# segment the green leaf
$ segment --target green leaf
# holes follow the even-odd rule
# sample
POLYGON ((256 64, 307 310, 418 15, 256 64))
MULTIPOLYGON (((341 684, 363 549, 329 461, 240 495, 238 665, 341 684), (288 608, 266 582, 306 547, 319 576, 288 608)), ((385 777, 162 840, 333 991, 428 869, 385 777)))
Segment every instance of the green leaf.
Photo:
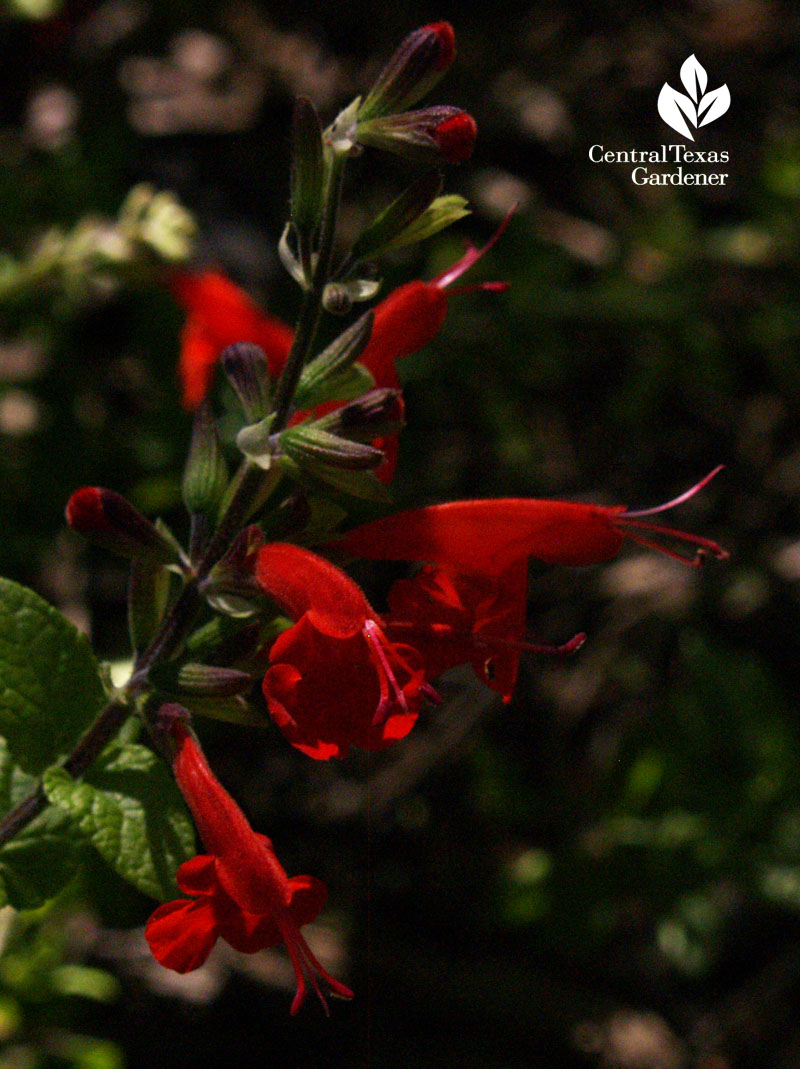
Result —
POLYGON ((130 744, 105 751, 82 781, 76 781, 60 768, 50 768, 43 777, 44 787, 50 802, 71 816, 80 831, 85 834, 108 864, 142 892, 163 900, 176 894, 175 873, 180 864, 196 853, 194 829, 181 797, 163 761, 142 745, 130 744))
POLYGON ((421 176, 381 213, 375 218, 354 244, 351 254, 353 260, 358 261, 373 256, 389 247, 428 209, 440 193, 443 182, 440 172, 432 171, 421 176))
POLYGON ((7 579, 0 579, 0 734, 7 739, 14 761, 26 772, 38 774, 68 752, 91 723, 106 699, 97 664, 87 639, 55 609, 32 591, 7 579))
MULTIPOLYGON (((73 876, 79 864, 85 844, 82 836, 77 835, 72 821, 67 815, 51 806, 49 806, 0 850, 0 905, 8 904, 18 910, 38 908, 60 892, 73 876)), ((0 810, 5 813, 33 792, 37 784, 36 779, 15 767, 7 743, 0 737, 0 810)))
POLYGON ((466 199, 456 194, 451 194, 436 198, 430 206, 412 223, 385 246, 385 251, 394 250, 425 240, 470 214, 466 199))

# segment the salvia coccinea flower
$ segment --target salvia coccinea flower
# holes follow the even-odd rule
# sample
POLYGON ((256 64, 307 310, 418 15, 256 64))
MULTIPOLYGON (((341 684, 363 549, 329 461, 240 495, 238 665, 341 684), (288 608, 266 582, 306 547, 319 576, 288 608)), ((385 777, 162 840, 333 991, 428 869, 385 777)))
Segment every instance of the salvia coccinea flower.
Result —
POLYGON ((272 718, 292 745, 318 760, 344 756, 351 745, 368 750, 379 750, 408 734, 416 721, 423 698, 438 701, 438 696, 426 682, 422 655, 413 646, 388 639, 379 618, 356 583, 330 562, 305 548, 276 542, 259 548, 254 571, 257 584, 295 623, 278 637, 271 649, 263 689, 272 718))
POLYGON ((265 353, 271 376, 275 379, 282 369, 293 341, 293 331, 281 321, 264 313, 244 291, 219 272, 207 271, 202 273, 176 272, 171 278, 172 293, 188 314, 182 331, 180 356, 178 369, 184 406, 189 410, 196 409, 209 392, 218 359, 225 348, 239 342, 248 342, 259 346, 265 353))
POLYGON ((299 929, 316 917, 326 903, 326 886, 311 876, 288 877, 266 836, 256 834, 236 803, 218 781, 180 716, 175 716, 168 730, 174 752, 172 770, 208 852, 184 863, 177 872, 178 885, 187 897, 162 904, 151 916, 144 931, 154 957, 164 966, 184 974, 201 966, 220 937, 238 951, 249 953, 285 942, 296 976, 297 988, 290 1013, 297 1014, 311 985, 327 1013, 326 993, 350 999, 353 992, 322 969, 299 929))
POLYGON ((67 522, 71 528, 93 542, 119 555, 133 559, 169 562, 176 558, 176 550, 147 518, 121 495, 114 491, 98 487, 82 487, 73 493, 67 504, 65 512, 67 522))
POLYGON ((560 646, 533 641, 526 636, 526 563, 514 564, 500 576, 455 574, 442 567, 427 565, 411 578, 395 581, 389 593, 389 610, 385 617, 385 633, 394 641, 412 641, 424 657, 427 676, 432 680, 448 669, 463 664, 471 664, 478 678, 501 695, 506 702, 510 701, 515 686, 522 652, 567 656, 579 649, 586 637, 582 632, 560 646))
POLYGON ((709 554, 722 561, 729 553, 709 539, 652 522, 649 517, 678 506, 698 493, 720 470, 720 466, 685 493, 656 508, 632 511, 623 506, 609 506, 537 499, 498 499, 458 501, 405 512, 369 523, 350 531, 336 546, 344 551, 362 558, 434 562, 463 574, 501 575, 515 564, 534 558, 546 563, 577 566, 605 562, 615 557, 627 539, 697 567, 709 554), (679 551, 678 546, 691 547, 691 556, 679 551))

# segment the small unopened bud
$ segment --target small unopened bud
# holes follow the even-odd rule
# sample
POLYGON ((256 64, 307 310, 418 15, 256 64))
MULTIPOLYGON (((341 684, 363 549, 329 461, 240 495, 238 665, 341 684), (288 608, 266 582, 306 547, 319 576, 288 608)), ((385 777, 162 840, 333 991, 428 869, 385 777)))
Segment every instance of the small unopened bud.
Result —
MULTIPOLYGON (((347 399, 339 390, 344 374, 353 371, 355 363, 368 344, 374 323, 374 313, 370 310, 344 331, 320 354, 306 365, 300 378, 295 396, 295 404, 303 410, 332 399, 347 399)), ((366 384, 363 376, 357 376, 358 382, 353 381, 359 393, 365 392, 374 382, 365 370, 366 384)), ((351 393, 350 397, 357 396, 351 393)))
POLYGON ((260 596, 259 589, 252 578, 256 553, 263 543, 263 536, 258 525, 251 525, 240 532, 225 555, 211 570, 201 587, 203 593, 213 607, 218 611, 234 617, 252 615, 260 596))
POLYGON ((361 143, 385 150, 415 161, 429 164, 462 162, 471 156, 477 133, 475 121, 468 113, 458 108, 449 106, 438 106, 419 110, 388 116, 357 123, 356 138, 361 143))
POLYGON ((221 358, 224 371, 238 398, 248 423, 258 422, 268 414, 271 402, 270 379, 267 358, 262 348, 250 343, 240 342, 227 347, 223 352, 221 358))
POLYGON ((445 21, 427 25, 414 31, 406 37, 384 68, 359 109, 359 119, 369 119, 406 110, 423 98, 441 78, 455 58, 455 36, 452 26, 445 21))
POLYGON ((71 528, 95 543, 119 555, 133 559, 145 558, 155 561, 172 562, 177 558, 175 549, 150 521, 121 495, 108 489, 93 487, 83 487, 72 495, 66 507, 66 519, 71 528))
POLYGON ((346 315, 352 308, 353 302, 346 285, 339 283, 330 283, 324 288, 322 301, 324 309, 331 314, 338 315, 346 315))
POLYGON ((307 468, 312 471, 320 464, 349 471, 360 471, 377 468, 384 460, 383 452, 371 446, 334 435, 311 424, 292 428, 281 435, 281 445, 285 454, 301 468, 307 468))
POLYGON ((404 405, 400 389, 383 388, 370 391, 354 401, 334 410, 316 422, 314 426, 331 434, 352 440, 365 442, 399 432, 404 424, 404 405))
POLYGON ((228 471, 217 433, 216 424, 206 401, 196 411, 191 442, 182 484, 183 499, 189 512, 214 517, 228 485, 228 471))
POLYGON ((188 694, 204 697, 229 697, 244 693, 252 688, 254 680, 250 674, 232 668, 189 663, 182 665, 177 674, 177 687, 188 694))

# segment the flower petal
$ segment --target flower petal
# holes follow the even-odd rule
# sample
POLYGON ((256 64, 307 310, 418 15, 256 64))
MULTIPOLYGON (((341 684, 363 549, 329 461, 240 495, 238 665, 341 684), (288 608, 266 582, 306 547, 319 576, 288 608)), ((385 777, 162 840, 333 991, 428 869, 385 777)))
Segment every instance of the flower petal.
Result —
POLYGON ((145 935, 154 957, 165 967, 180 973, 186 973, 195 970, 204 963, 215 943, 218 933, 213 910, 209 901, 205 899, 195 901, 180 899, 162 905, 150 916, 145 929, 145 935))
POLYGON ((210 855, 198 855, 182 864, 178 869, 176 877, 179 889, 187 894, 195 896, 206 895, 213 893, 218 885, 215 868, 215 858, 210 855))

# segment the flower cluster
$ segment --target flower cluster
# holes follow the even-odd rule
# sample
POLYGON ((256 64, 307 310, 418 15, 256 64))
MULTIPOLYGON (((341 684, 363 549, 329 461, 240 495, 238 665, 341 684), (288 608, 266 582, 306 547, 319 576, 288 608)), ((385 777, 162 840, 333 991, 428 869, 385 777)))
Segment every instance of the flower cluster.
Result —
MULTIPOLYGON (((174 273, 169 284, 186 313, 179 366, 185 408, 195 413, 194 432, 181 490, 192 525, 187 549, 161 524, 152 524, 119 494, 92 486, 75 492, 66 509, 70 526, 132 561, 130 615, 136 662, 130 689, 142 707, 154 742, 167 756, 207 852, 182 864, 175 878, 184 897, 160 905, 145 931, 156 960, 181 973, 200 967, 219 937, 244 953, 284 943, 298 979, 293 1014, 312 986, 327 1011, 326 993, 349 999, 351 991, 324 971, 300 931, 325 905, 325 887, 311 876, 288 877, 267 838, 254 832, 241 810, 212 774, 190 726, 190 711, 248 723, 274 723, 293 747, 316 760, 342 759, 352 747, 376 752, 409 734, 424 705, 442 702, 433 684, 445 670, 470 664, 481 681, 509 702, 523 652, 568 655, 581 648, 583 633, 554 644, 532 640, 526 630, 528 560, 563 567, 610 561, 627 539, 692 565, 728 554, 712 540, 662 525, 651 517, 682 504, 705 487, 718 468, 678 498, 651 509, 517 498, 458 501, 403 512, 346 530, 347 501, 354 496, 385 501, 394 470, 404 412, 397 361, 428 345, 442 329, 454 283, 497 241, 510 216, 484 248, 472 248, 433 281, 411 281, 388 295, 315 356, 314 337, 322 311, 341 313, 378 292, 366 262, 377 253, 419 241, 466 214, 460 197, 441 197, 439 172, 425 172, 346 249, 336 249, 335 226, 344 163, 367 146, 385 149, 417 162, 457 162, 471 153, 476 125, 468 114, 450 106, 414 108, 454 60, 455 42, 449 23, 435 23, 409 34, 364 99, 358 98, 323 132, 311 101, 300 101, 295 111, 290 218, 279 249, 284 265, 303 291, 303 305, 295 331, 268 315, 219 271, 174 273), (231 479, 208 399, 219 362, 245 416, 236 438, 240 467, 231 479), (420 569, 394 583, 381 613, 341 567, 353 558, 414 562, 420 569), (180 573, 183 591, 168 605, 175 572, 180 573)), ((501 291, 505 284, 485 281, 468 288, 501 291)))

